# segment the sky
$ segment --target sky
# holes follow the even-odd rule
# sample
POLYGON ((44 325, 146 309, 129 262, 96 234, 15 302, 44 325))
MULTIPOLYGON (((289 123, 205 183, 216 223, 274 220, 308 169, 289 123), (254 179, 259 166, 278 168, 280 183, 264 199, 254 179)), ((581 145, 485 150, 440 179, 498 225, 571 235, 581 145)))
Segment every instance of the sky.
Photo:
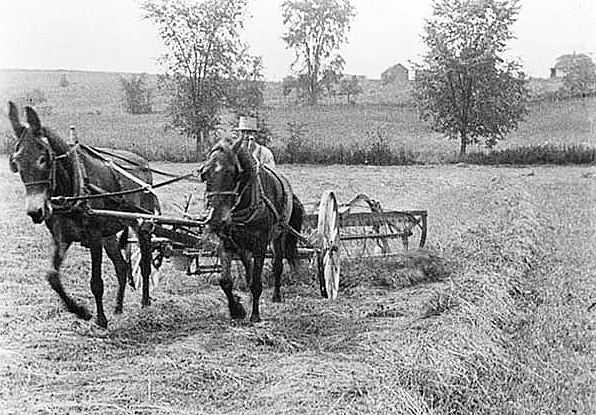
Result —
MULTIPOLYGON (((152 23, 143 19, 138 0, 0 0, 0 68, 37 69, 55 69, 159 73, 163 71, 155 59, 166 51, 152 23)), ((431 0, 350 0, 356 10, 346 44, 338 51, 346 61, 344 73, 364 75, 376 80, 387 67, 397 63, 419 62, 426 50, 421 38, 425 20, 431 16, 431 0)), ((596 60, 596 0, 521 0, 521 9, 518 20, 513 28, 516 38, 510 45, 507 58, 520 60, 529 76, 547 77, 556 57, 566 53, 587 53, 596 60)), ((252 54, 262 56, 265 68, 265 77, 269 80, 280 80, 290 73, 290 65, 294 58, 294 51, 287 50, 281 38, 284 31, 280 7, 283 0, 249 0, 249 15, 245 22, 244 38, 250 46, 252 54)))

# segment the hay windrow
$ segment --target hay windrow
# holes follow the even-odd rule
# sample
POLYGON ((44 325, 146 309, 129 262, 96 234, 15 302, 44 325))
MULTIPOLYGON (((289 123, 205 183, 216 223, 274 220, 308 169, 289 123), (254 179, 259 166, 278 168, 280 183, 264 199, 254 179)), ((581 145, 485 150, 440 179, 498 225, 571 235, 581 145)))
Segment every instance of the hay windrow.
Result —
POLYGON ((436 291, 423 309, 419 326, 420 334, 396 348, 374 351, 384 355, 390 367, 402 367, 399 383, 417 391, 441 413, 487 413, 492 408, 505 408, 508 397, 503 385, 515 369, 509 350, 505 329, 513 320, 515 313, 515 301, 511 294, 516 288, 517 282, 530 272, 540 258, 541 242, 536 232, 541 218, 533 208, 531 197, 523 188, 506 189, 499 183, 495 183, 493 205, 486 208, 501 211, 492 217, 502 219, 484 223, 465 231, 466 247, 455 247, 459 254, 470 261, 462 261, 455 274, 452 283, 442 291, 436 291))

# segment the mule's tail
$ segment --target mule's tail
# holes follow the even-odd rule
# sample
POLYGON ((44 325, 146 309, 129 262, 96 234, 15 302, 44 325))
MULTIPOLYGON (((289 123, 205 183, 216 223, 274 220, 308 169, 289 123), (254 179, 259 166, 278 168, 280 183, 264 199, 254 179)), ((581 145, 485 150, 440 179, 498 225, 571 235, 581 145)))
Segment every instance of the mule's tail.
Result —
MULTIPOLYGON (((296 232, 301 233, 303 221, 305 211, 303 206, 299 199, 293 194, 292 209, 289 224, 296 232)), ((284 246, 285 255, 292 268, 296 267, 298 254, 297 245, 298 239, 293 233, 287 232, 285 240, 285 248, 284 246)))

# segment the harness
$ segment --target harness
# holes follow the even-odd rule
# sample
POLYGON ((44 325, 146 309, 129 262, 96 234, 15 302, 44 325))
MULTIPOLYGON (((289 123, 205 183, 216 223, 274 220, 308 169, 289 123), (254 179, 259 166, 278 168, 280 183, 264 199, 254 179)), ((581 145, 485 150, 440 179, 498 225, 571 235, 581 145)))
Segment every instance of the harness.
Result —
POLYGON ((205 197, 211 205, 213 199, 217 197, 231 197, 235 198, 234 203, 231 209, 231 217, 232 221, 227 237, 233 241, 232 233, 232 229, 245 227, 251 223, 256 221, 264 216, 267 210, 273 214, 275 222, 273 228, 273 232, 280 232, 286 229, 289 223, 292 207, 292 190, 287 180, 272 169, 266 166, 257 164, 256 167, 255 178, 248 182, 240 189, 242 182, 238 181, 233 191, 222 191, 206 192, 205 197), (265 193, 261 177, 261 169, 264 169, 272 175, 281 185, 284 205, 283 210, 280 212, 272 201, 265 193), (242 209, 240 205, 247 195, 250 204, 242 209))

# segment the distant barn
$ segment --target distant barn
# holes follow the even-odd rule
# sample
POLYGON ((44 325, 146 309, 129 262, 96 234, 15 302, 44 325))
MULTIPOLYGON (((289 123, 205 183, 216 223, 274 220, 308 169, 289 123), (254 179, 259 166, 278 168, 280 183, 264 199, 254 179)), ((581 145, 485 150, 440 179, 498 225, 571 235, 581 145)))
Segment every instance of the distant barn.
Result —
POLYGON ((390 67, 383 72, 382 71, 381 78, 382 84, 385 85, 391 83, 397 84, 404 85, 408 83, 408 69, 403 65, 398 63, 390 67))

